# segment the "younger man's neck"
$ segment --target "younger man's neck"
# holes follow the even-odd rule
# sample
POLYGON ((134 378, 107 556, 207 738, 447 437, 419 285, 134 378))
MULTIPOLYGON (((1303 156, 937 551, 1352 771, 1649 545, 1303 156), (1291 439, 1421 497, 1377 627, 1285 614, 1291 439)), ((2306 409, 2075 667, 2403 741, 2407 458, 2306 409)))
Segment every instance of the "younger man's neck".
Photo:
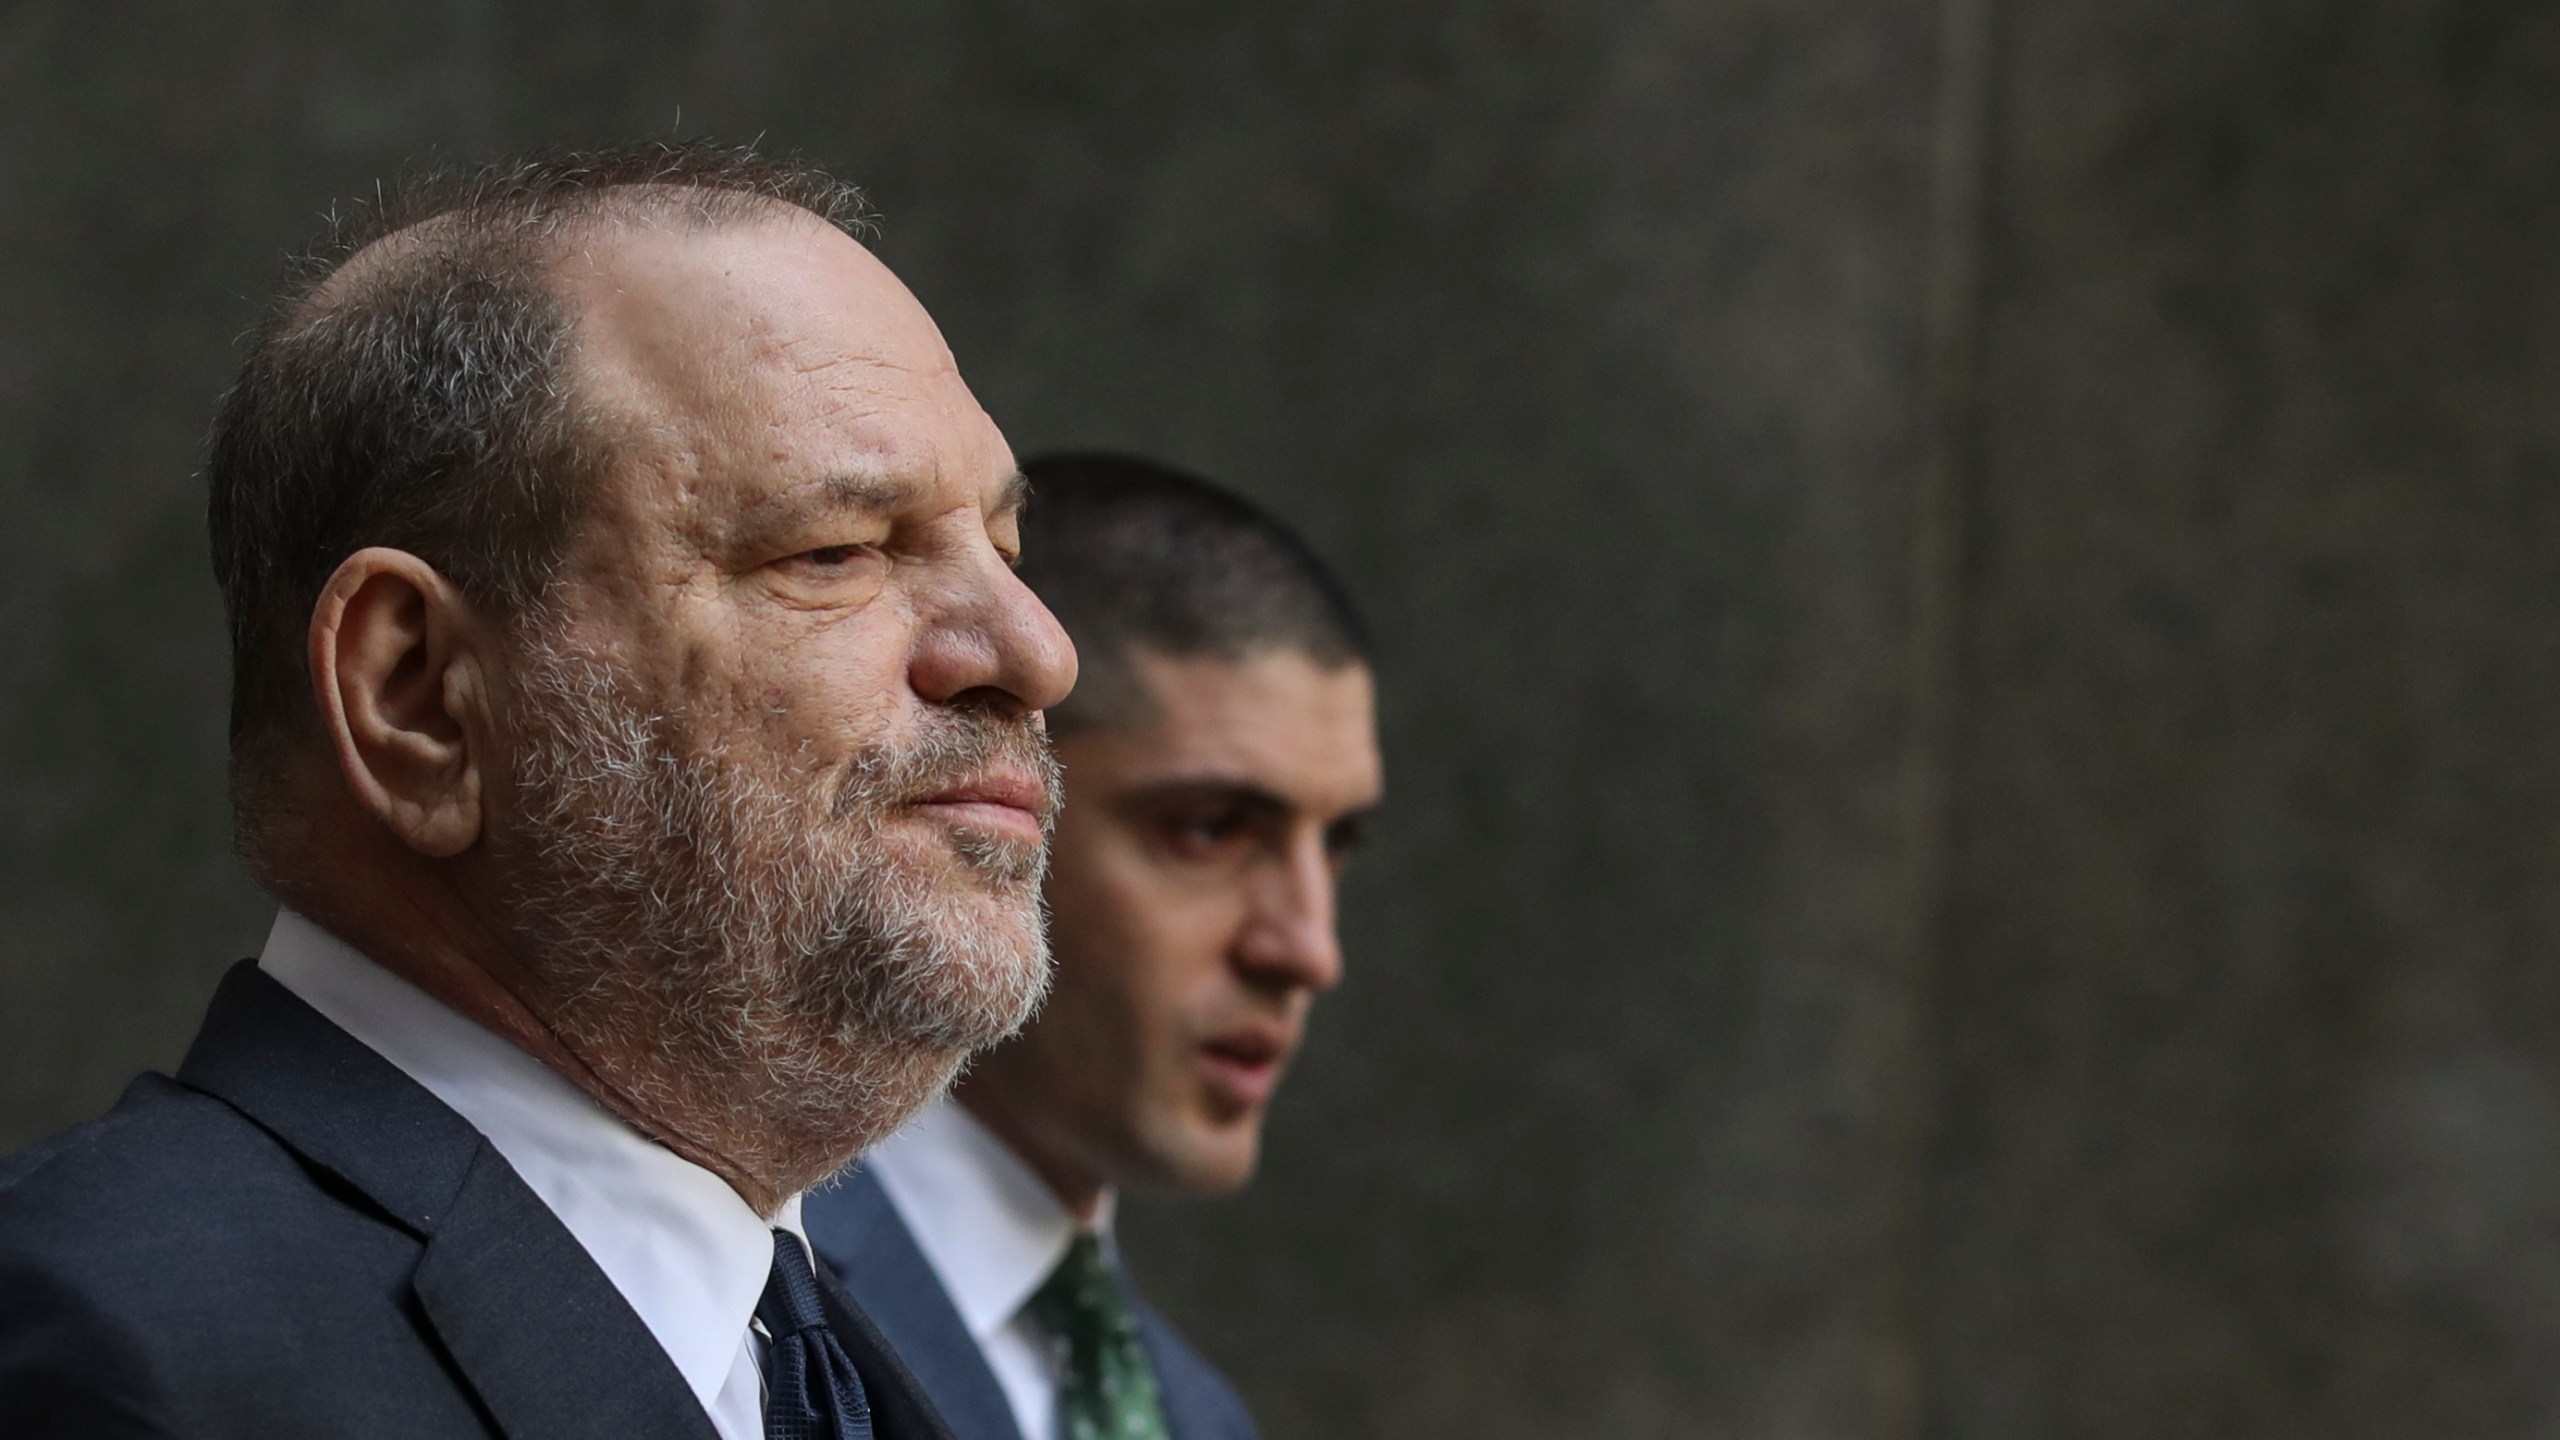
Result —
POLYGON ((975 1071, 965 1075, 953 1093, 954 1099, 1012 1150, 1043 1182, 1071 1218, 1083 1229, 1096 1229, 1105 1215, 1111 1187, 1088 1167, 1078 1163, 1060 1147, 1045 1143, 1039 1126, 1023 1121, 987 1085, 970 1083, 975 1071))

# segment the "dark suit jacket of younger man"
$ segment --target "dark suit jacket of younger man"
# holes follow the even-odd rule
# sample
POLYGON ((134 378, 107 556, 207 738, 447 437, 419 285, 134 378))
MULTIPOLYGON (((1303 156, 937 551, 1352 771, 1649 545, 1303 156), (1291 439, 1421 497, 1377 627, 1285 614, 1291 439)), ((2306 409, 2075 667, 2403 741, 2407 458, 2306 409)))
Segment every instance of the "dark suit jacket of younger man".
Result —
MULTIPOLYGON (((929 1261, 877 1179, 858 1167, 834 1185, 807 1195, 801 1214, 812 1246, 889 1340, 960 1440, 1023 1440, 1006 1395, 929 1261)), ((1161 1400, 1173 1440, 1257 1440, 1247 1409, 1221 1375, 1136 1295, 1125 1272, 1117 1276, 1139 1315, 1143 1338, 1157 1373, 1161 1400)))
MULTIPOLYGON (((581 1246, 470 1123, 248 962, 229 972, 176 1079, 145 1074, 105 1116, 0 1161, 0 1436, 21 1440, 178 1436, 194 1440, 718 1440, 709 1418, 664 1351, 581 1246)), ((922 1391, 857 1308, 829 1292, 830 1319, 867 1386, 881 1440, 949 1440, 922 1391)))

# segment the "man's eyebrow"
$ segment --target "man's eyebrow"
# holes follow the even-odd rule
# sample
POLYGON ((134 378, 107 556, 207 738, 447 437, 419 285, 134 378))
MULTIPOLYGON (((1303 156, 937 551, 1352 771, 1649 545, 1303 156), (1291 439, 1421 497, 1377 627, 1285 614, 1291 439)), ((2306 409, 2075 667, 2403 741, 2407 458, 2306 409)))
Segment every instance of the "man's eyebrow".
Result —
POLYGON ((832 475, 788 488, 751 502, 742 519, 758 529, 770 525, 786 525, 818 515, 843 512, 871 515, 890 513, 910 504, 920 491, 913 482, 882 476, 832 475))
POLYGON ((1328 829, 1335 831, 1348 831, 1357 836, 1375 822, 1383 805, 1374 803, 1355 810, 1343 813, 1330 822, 1328 829))
POLYGON ((1285 813, 1293 808, 1285 798, 1256 783, 1219 776, 1174 777, 1151 782, 1125 793, 1124 800, 1142 805, 1158 805, 1180 803, 1217 803, 1260 812, 1285 813))
POLYGON ((995 503, 989 512, 990 518, 1002 518, 1019 514, 1034 495, 1032 483, 1026 474, 1017 469, 1005 481, 995 503))
POLYGON ((837 475, 825 477, 793 493, 795 497, 814 492, 813 500, 802 500, 803 505, 812 503, 825 508, 877 513, 894 510, 912 502, 919 489, 913 482, 893 478, 837 475))

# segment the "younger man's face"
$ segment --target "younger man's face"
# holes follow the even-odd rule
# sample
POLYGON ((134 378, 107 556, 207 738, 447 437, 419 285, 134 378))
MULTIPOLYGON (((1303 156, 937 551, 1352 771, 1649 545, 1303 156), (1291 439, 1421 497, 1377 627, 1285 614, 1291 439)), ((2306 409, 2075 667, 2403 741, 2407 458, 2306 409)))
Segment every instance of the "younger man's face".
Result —
POLYGON ((1070 731, 1057 741, 1067 780, 1047 889, 1056 966, 1050 1000, 1022 1036, 982 1056, 964 1082, 962 1095, 1057 1185, 1198 1193, 1234 1190, 1253 1172, 1265 1109, 1302 1035, 1313 1001, 1343 973, 1334 902, 1339 873, 1382 789, 1371 673, 1358 663, 1328 669, 1293 649, 1233 661, 1137 653, 1129 658, 1154 707, 1127 727, 1070 731))

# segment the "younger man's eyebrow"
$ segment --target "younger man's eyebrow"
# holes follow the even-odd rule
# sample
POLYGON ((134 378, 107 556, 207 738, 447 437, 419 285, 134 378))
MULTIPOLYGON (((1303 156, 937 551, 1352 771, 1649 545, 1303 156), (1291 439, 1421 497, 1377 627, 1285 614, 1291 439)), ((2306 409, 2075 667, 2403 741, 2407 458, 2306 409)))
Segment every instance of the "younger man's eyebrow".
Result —
POLYGON ((1219 804, 1257 813, 1284 813, 1290 808, 1287 800, 1259 784, 1217 776, 1170 778, 1136 788, 1125 797, 1130 803, 1145 806, 1188 804, 1219 804))

